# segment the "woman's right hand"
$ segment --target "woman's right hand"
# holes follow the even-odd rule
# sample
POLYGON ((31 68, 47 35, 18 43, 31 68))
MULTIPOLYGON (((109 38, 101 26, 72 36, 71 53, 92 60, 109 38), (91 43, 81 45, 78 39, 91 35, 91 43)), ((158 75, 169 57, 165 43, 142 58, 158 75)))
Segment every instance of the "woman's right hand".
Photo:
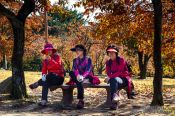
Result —
POLYGON ((44 73, 42 76, 42 81, 45 82, 46 80, 46 75, 44 73))

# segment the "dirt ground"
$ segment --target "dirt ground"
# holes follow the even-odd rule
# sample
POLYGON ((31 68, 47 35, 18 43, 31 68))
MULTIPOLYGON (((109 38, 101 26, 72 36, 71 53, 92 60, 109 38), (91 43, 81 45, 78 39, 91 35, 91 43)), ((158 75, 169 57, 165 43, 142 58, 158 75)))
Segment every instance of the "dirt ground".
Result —
POLYGON ((62 93, 61 90, 57 89, 56 91, 52 92, 49 93, 49 102, 48 106, 43 108, 37 105, 37 103, 39 100, 41 96, 40 89, 37 90, 31 91, 30 90, 30 95, 31 95, 30 99, 14 101, 10 100, 6 100, 6 99, 5 95, 1 95, 0 104, 0 116, 29 116, 33 115, 40 116, 60 116, 80 116, 78 115, 87 116, 132 116, 160 116, 175 115, 175 93, 174 95, 170 95, 166 94, 167 99, 164 101, 165 105, 164 107, 150 107, 149 105, 151 101, 151 95, 147 94, 148 95, 142 94, 137 95, 135 99, 129 100, 126 97, 124 92, 122 92, 124 98, 121 100, 120 104, 119 109, 118 109, 114 111, 109 110, 109 108, 101 107, 104 102, 106 98, 106 91, 102 89, 86 89, 85 93, 85 108, 82 110, 77 110, 75 106, 77 101, 76 98, 76 91, 75 89, 74 96, 74 102, 72 107, 70 108, 64 108, 62 105, 61 101, 62 97, 62 93))
MULTIPOLYGON (((106 108, 102 107, 102 106, 106 99, 106 93, 105 89, 85 89, 85 108, 81 110, 77 110, 75 106, 76 106, 77 101, 76 96, 77 92, 75 88, 74 93, 74 102, 71 108, 64 108, 61 102, 62 97, 62 93, 61 89, 57 89, 57 90, 53 92, 49 92, 49 103, 47 107, 43 108, 38 106, 37 104, 41 97, 41 87, 32 91, 28 88, 27 88, 29 96, 29 98, 24 100, 9 100, 7 96, 9 95, 1 95, 0 93, 0 116, 56 116, 110 116, 175 116, 175 79, 163 79, 163 86, 164 106, 162 107, 150 107, 150 105, 152 98, 152 79, 151 77, 144 80, 134 79, 133 80, 135 87, 135 88, 138 93, 138 94, 135 99, 129 100, 129 98, 128 100, 124 91, 121 91, 123 98, 120 102, 119 109, 112 111, 107 107, 106 108)), ((32 83, 36 81, 40 78, 40 73, 38 72, 25 72, 26 78, 26 82, 27 86, 32 83)), ((1 82, 12 74, 10 71, 4 71, 0 70, 0 82, 1 82)), ((100 80, 103 81, 103 79, 100 80)))

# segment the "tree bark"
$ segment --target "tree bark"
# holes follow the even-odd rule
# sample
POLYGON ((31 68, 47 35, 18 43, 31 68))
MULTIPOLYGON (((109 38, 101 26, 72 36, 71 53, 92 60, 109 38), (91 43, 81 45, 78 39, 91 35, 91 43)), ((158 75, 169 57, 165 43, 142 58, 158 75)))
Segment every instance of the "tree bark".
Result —
POLYGON ((4 48, 2 53, 3 55, 3 69, 7 70, 8 69, 7 65, 7 61, 6 52, 4 48))
POLYGON ((12 26, 14 34, 14 43, 12 59, 12 85, 11 96, 15 99, 20 99, 24 97, 27 97, 26 87, 25 82, 23 66, 23 62, 24 46, 24 37, 25 39, 24 30, 24 23, 18 22, 11 22, 14 23, 18 23, 15 25, 21 24, 19 25, 21 26, 17 27, 12 24, 12 26))
POLYGON ((153 97, 151 105, 156 106, 160 106, 164 105, 163 101, 162 90, 162 76, 163 72, 162 65, 161 48, 161 41, 162 25, 162 4, 161 0, 152 0, 153 4, 154 12, 154 45, 153 56, 155 72, 153 83, 154 93, 153 92, 153 97))
POLYGON ((140 79, 146 79, 146 75, 147 77, 146 73, 147 75, 147 68, 148 62, 151 56, 151 55, 144 54, 143 52, 138 52, 138 59, 139 63, 140 75, 140 79))
POLYGON ((14 42, 12 58, 12 82, 11 97, 14 99, 21 99, 25 97, 27 97, 26 87, 25 82, 23 66, 23 59, 24 49, 25 33, 24 28, 26 19, 31 12, 35 9, 35 2, 32 0, 24 0, 24 4, 23 5, 19 11, 17 15, 16 15, 11 11, 5 7, 0 3, 0 11, 2 14, 2 15, 6 16, 9 20, 12 26, 13 30, 14 38, 14 42))

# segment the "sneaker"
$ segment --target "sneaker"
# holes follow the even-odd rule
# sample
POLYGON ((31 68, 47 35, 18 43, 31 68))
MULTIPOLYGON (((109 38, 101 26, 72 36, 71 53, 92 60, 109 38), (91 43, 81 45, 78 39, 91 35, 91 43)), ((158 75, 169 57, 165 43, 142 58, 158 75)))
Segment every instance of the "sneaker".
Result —
POLYGON ((116 103, 120 100, 120 96, 117 94, 115 94, 113 98, 112 102, 116 103))
POLYGON ((111 110, 115 110, 118 109, 118 103, 112 103, 110 107, 111 110))
POLYGON ((37 81, 36 83, 34 83, 30 85, 29 86, 30 89, 35 89, 39 86, 37 81))
POLYGON ((45 100, 40 100, 42 101, 37 104, 40 106, 44 106, 42 107, 47 106, 47 101, 45 100))
POLYGON ((78 110, 79 109, 83 109, 84 107, 84 101, 83 100, 79 100, 78 104, 77 105, 78 110))
POLYGON ((138 95, 138 93, 134 91, 131 91, 131 94, 129 95, 134 96, 138 95))

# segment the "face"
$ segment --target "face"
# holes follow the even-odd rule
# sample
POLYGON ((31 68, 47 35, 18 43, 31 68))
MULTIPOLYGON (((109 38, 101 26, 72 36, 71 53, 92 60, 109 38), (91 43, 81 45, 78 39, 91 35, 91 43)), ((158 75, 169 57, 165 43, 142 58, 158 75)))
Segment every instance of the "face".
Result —
POLYGON ((51 50, 47 50, 45 51, 46 55, 50 55, 48 56, 52 55, 53 51, 50 49, 51 50))
POLYGON ((108 57, 109 55, 110 59, 115 60, 117 56, 116 57, 116 52, 108 52, 108 57))
POLYGON ((83 56, 83 51, 81 50, 76 50, 77 57, 79 57, 83 56))

